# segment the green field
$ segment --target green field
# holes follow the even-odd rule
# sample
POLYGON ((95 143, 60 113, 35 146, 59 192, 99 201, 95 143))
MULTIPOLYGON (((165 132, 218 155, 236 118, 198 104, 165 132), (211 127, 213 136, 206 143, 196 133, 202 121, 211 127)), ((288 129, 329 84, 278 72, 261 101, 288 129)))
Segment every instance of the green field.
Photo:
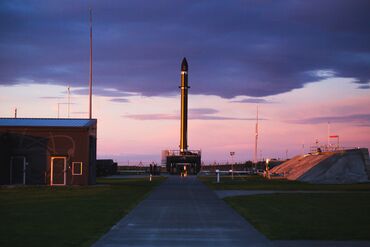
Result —
POLYGON ((234 180, 229 176, 221 176, 220 183, 216 183, 216 176, 199 176, 198 178, 210 188, 216 190, 312 190, 319 191, 317 190, 326 191, 370 191, 370 183, 333 185, 327 184, 313 184, 305 183, 297 181, 291 181, 283 179, 273 179, 269 180, 264 178, 260 176, 234 176, 234 180))
POLYGON ((214 177, 199 177, 200 180, 213 190, 270 190, 293 191, 315 191, 316 193, 300 193, 258 195, 230 197, 223 199, 228 203, 259 230, 269 238, 276 240, 304 239, 313 240, 370 240, 370 183, 340 185, 310 184, 297 181, 293 181, 278 179, 267 180, 259 176, 235 176, 233 180, 230 176, 223 176, 219 184, 216 183, 216 178, 214 177), (333 193, 325 193, 325 191, 330 191, 333 193))
POLYGON ((112 225, 125 215, 141 201, 156 186, 162 182, 165 178, 156 178, 150 183, 147 178, 140 178, 138 179, 102 179, 98 180, 98 185, 94 186, 59 187, 39 186, 32 186, 12 188, 0 187, 0 246, 80 246, 89 246, 110 229, 112 225))
POLYGON ((370 240, 370 193, 358 193, 352 192, 350 193, 312 194, 277 194, 267 195, 241 196, 225 198, 225 200, 260 231, 269 238, 274 240, 281 239, 287 240, 294 239, 321 240, 370 240))

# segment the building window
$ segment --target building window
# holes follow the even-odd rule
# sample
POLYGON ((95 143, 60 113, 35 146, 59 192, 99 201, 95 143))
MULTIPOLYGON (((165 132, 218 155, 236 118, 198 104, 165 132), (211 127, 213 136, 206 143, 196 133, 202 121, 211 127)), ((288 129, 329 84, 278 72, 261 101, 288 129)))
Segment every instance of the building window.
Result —
POLYGON ((82 162, 72 162, 72 175, 82 175, 82 162))

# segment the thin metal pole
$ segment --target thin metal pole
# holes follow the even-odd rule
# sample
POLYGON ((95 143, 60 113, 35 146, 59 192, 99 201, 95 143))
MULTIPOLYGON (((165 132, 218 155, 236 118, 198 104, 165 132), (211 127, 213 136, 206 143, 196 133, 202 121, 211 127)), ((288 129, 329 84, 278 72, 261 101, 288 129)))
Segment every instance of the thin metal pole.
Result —
POLYGON ((90 7, 90 72, 89 89, 89 118, 92 119, 92 61, 93 57, 92 52, 92 10, 90 7))
POLYGON ((232 179, 234 179, 234 169, 233 171, 234 162, 233 155, 231 155, 232 169, 232 179))
POLYGON ((70 118, 70 86, 68 86, 68 118, 70 118))
POLYGON ((256 119, 255 134, 255 142, 254 157, 254 163, 257 164, 258 160, 257 154, 258 146, 258 126, 259 128, 258 123, 259 118, 258 113, 259 115, 258 108, 258 104, 257 107, 257 112, 256 119))
POLYGON ((330 143, 330 121, 328 121, 327 126, 327 148, 329 151, 330 143))
POLYGON ((339 136, 338 134, 337 141, 337 146, 339 150, 339 136))

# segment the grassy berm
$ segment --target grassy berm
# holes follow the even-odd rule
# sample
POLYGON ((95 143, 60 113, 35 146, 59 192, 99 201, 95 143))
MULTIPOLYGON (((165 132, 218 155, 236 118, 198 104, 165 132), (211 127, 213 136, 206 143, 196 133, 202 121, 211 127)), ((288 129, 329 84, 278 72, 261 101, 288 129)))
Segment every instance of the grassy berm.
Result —
POLYGON ((56 187, 40 186, 32 186, 12 188, 0 188, 0 246, 35 246, 39 247, 46 246, 89 246, 105 233, 120 219, 136 206, 140 201, 146 197, 151 190, 162 182, 166 178, 157 178, 150 182, 145 178, 137 179, 100 179, 97 186, 56 187))

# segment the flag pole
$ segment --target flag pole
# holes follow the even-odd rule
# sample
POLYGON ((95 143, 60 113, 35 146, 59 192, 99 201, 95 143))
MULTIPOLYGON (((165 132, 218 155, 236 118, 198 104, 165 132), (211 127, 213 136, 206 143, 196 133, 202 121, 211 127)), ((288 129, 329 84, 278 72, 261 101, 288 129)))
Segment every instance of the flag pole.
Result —
POLYGON ((90 21, 89 19, 90 25, 90 71, 89 88, 89 118, 92 119, 92 58, 93 60, 92 53, 92 10, 90 7, 90 21))

